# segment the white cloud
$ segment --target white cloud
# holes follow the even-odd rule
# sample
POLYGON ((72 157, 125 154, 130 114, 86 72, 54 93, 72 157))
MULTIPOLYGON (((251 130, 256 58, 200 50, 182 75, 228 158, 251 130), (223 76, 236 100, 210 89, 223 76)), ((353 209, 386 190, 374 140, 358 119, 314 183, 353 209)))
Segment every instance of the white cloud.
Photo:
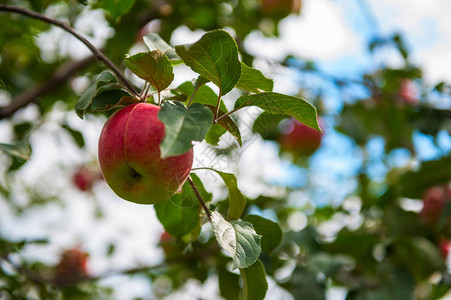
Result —
POLYGON ((396 1, 382 0, 373 0, 370 4, 385 33, 389 33, 394 30, 399 30, 405 34, 409 45, 413 51, 413 59, 423 68, 425 79, 431 83, 443 80, 451 80, 451 72, 448 71, 451 64, 451 30, 451 20, 450 16, 451 6, 451 2, 447 0, 400 0, 396 1))
POLYGON ((345 17, 339 4, 324 0, 311 0, 303 2, 303 10, 301 16, 292 15, 285 19, 280 24, 280 39, 266 38, 259 32, 253 32, 246 40, 246 48, 252 53, 257 55, 279 60, 284 58, 288 54, 292 54, 310 59, 329 60, 333 60, 351 52, 355 49, 357 38, 351 29, 347 26, 345 17))

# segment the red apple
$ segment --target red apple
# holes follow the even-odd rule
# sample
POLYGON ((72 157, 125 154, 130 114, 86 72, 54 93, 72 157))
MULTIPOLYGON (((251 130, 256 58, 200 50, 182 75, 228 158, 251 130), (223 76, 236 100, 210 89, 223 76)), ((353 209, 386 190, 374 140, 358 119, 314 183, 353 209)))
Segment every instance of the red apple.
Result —
POLYGON ((410 80, 408 79, 404 79, 401 81, 401 85, 399 91, 399 96, 402 101, 407 104, 413 105, 418 104, 420 100, 419 99, 418 90, 414 83, 410 80))
POLYGON ((103 177, 99 169, 93 169, 95 168, 88 166, 82 166, 78 168, 77 168, 72 177, 72 181, 73 183, 79 190, 84 191, 90 191, 92 188, 94 183, 98 181, 103 179, 103 177))
POLYGON ((83 278, 90 276, 87 270, 87 261, 88 253, 84 252, 77 248, 73 248, 63 252, 60 258, 60 260, 56 268, 56 280, 60 283, 65 283, 77 280, 83 278))
POLYGON ((301 8, 301 0, 261 0, 260 3, 261 10, 264 15, 273 18, 279 19, 283 18, 287 16, 291 13, 299 13, 301 8))
POLYGON ((451 244, 451 240, 447 240, 443 239, 439 241, 438 245, 443 258, 446 259, 448 257, 450 250, 451 244))
POLYGON ((176 242, 175 238, 168 233, 168 232, 165 231, 161 234, 160 239, 160 243, 159 243, 162 248, 164 252, 167 257, 173 256, 175 254, 179 252, 176 242))
POLYGON ((432 226, 438 224, 443 212, 446 203, 445 190, 442 186, 437 186, 431 188, 426 191, 423 197, 423 207, 421 211, 421 217, 425 223, 432 226))
POLYGON ((106 182, 119 197, 129 201, 141 204, 155 204, 166 200, 179 190, 190 173, 193 161, 193 153, 192 149, 183 154, 162 159, 159 146, 165 135, 164 125, 158 118, 159 106, 146 103, 139 103, 126 106, 113 114, 104 125, 99 140, 98 156, 101 169, 106 182))
MULTIPOLYGON (((316 151, 320 146, 322 138, 322 133, 316 130, 301 123, 294 119, 290 119, 286 125, 283 129, 279 138, 280 145, 282 150, 290 153, 297 157, 302 156, 306 156, 310 155, 316 151)), ((319 123, 321 124, 321 120, 319 123)))

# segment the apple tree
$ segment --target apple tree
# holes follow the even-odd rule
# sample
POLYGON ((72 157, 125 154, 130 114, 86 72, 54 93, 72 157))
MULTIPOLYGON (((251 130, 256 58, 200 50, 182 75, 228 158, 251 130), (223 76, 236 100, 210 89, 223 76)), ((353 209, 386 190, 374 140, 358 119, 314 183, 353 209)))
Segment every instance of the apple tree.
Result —
MULTIPOLYGON (((155 239, 162 254, 159 264, 137 264, 130 258, 123 267, 89 269, 93 257, 126 256, 123 241, 104 243, 94 228, 83 232, 102 252, 84 250, 83 240, 66 244, 71 246, 49 255, 49 260, 34 254, 52 248, 53 239, 24 232, 19 239, 0 227, 0 299, 108 299, 118 297, 116 288, 104 284, 108 276, 142 277, 151 290, 145 298, 175 297, 194 281, 204 286, 213 283, 217 295, 197 295, 209 299, 263 299, 272 297, 294 299, 326 299, 327 294, 342 289, 348 299, 439 299, 448 293, 451 279, 446 263, 451 239, 451 154, 448 146, 450 139, 450 86, 443 81, 430 88, 422 77, 422 69, 412 63, 401 34, 370 39, 368 51, 375 54, 386 46, 397 51, 402 59, 402 67, 383 66, 352 79, 327 74, 315 63, 290 54, 282 61, 272 61, 265 72, 255 67, 265 60, 248 50, 244 42, 250 33, 259 29, 264 35, 278 37, 278 23, 288 15, 301 13, 301 1, 140 1, 49 1, 8 1, 0 6, 0 124, 5 133, 0 142, 3 175, 0 181, 0 226, 24 225, 33 213, 40 217, 28 222, 43 223, 55 211, 64 216, 78 213, 82 203, 71 203, 71 196, 58 190, 58 177, 70 177, 68 181, 88 204, 97 223, 109 226, 108 208, 117 202, 137 213, 151 209, 162 230, 155 239), (65 157, 47 173, 32 166, 36 149, 47 142, 34 138, 42 131, 62 140, 57 149, 46 150, 65 157), (295 72, 304 78, 293 94, 276 90, 277 72, 273 69, 295 72), (181 27, 200 34, 181 45, 170 42, 181 27), (419 138, 427 138, 436 153, 433 158, 423 158, 419 138), (66 48, 42 38, 51 31, 54 37, 66 32, 66 48), (279 164, 289 176, 258 173, 274 163, 279 164), (77 149, 84 164, 76 166, 66 151, 66 143, 77 149), (332 90, 341 106, 336 110, 327 106, 326 99, 332 90), (26 183, 30 172, 38 172, 40 181, 26 183), (92 139, 99 143, 94 156, 89 151, 92 139), (78 57, 80 49, 89 49, 89 54, 78 57), (100 134, 92 138, 92 127, 100 134), (108 202, 97 199, 107 194, 108 202), (97 32, 102 23, 106 30, 97 32)), ((72 225, 61 224, 60 235, 72 225)), ((119 218, 122 211, 116 210, 112 218, 119 218)), ((131 232, 142 229, 131 226, 131 232)))

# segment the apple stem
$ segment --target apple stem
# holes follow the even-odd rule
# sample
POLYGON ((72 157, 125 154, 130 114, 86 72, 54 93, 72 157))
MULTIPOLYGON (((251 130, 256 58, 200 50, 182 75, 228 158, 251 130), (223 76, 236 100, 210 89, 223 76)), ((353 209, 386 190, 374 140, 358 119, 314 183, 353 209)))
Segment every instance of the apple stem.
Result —
POLYGON ((202 207, 206 214, 210 222, 211 222, 211 217, 210 212, 202 198, 200 194, 190 176, 189 175, 187 179, 193 190, 196 195, 197 199, 199 203, 202 207))
POLYGON ((25 8, 14 6, 0 4, 0 11, 6 11, 21 14, 31 18, 38 19, 47 23, 57 26, 70 33, 88 47, 98 60, 102 61, 109 69, 111 69, 118 79, 120 81, 124 84, 128 91, 130 91, 136 98, 139 94, 127 79, 114 63, 110 60, 98 49, 83 36, 77 32, 70 26, 65 22, 55 19, 50 18, 46 16, 25 8))

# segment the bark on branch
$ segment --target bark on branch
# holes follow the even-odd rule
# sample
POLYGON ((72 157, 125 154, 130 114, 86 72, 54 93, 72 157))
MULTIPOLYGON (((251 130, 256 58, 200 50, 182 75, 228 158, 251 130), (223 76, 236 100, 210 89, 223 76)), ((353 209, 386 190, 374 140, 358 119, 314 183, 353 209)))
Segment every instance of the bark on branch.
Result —
POLYGON ((10 104, 6 106, 0 108, 0 119, 6 118, 12 116, 15 112, 31 103, 36 101, 39 97, 53 90, 66 81, 69 77, 73 76, 76 72, 88 66, 95 61, 96 57, 93 55, 88 57, 81 60, 68 62, 57 69, 53 76, 43 84, 33 87, 14 98, 10 104))
POLYGON ((130 92, 136 96, 138 96, 138 93, 125 77, 121 71, 98 49, 84 37, 78 33, 71 27, 65 22, 55 19, 50 18, 36 12, 20 7, 8 5, 0 4, 0 11, 4 11, 16 13, 20 14, 43 21, 61 28, 71 34, 79 40, 88 47, 98 60, 102 61, 109 69, 111 69, 118 79, 130 92))

